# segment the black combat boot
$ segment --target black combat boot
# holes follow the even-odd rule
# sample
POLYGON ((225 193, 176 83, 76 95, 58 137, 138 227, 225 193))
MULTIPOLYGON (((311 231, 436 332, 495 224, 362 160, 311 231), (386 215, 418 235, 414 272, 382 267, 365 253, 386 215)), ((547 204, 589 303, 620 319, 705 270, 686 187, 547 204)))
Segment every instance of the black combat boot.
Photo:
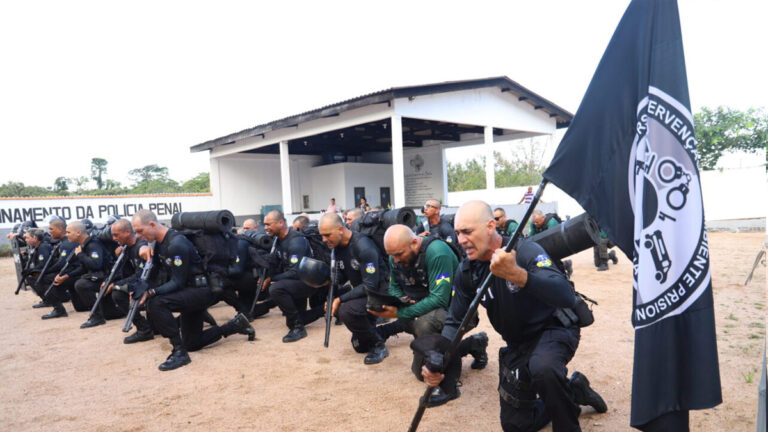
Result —
POLYGON ((303 325, 304 324, 295 324, 289 332, 283 337, 282 342, 287 343, 294 342, 307 337, 307 333, 303 325))
POLYGON ((69 315, 68 314, 62 304, 58 303, 60 304, 54 306, 54 308, 50 313, 46 314, 41 317, 43 320, 62 317, 66 317, 69 315))
POLYGON ((97 310, 87 321, 81 324, 80 328, 83 329, 97 326, 101 325, 106 324, 106 322, 100 310, 97 310))
POLYGON ((447 391, 439 386, 434 389, 430 398, 427 404, 427 407, 436 407, 444 404, 459 397, 460 397, 461 393, 457 387, 453 387, 452 391, 447 391))
POLYGON ((592 389, 586 376, 575 370, 570 379, 570 385, 574 398, 574 402, 580 405, 591 406, 599 413, 605 413, 607 410, 607 406, 604 400, 596 391, 592 389))
POLYGON ((613 263, 615 266, 618 262, 618 258, 615 251, 614 250, 610 250, 608 254, 608 257, 613 263))
POLYGON ((388 350, 385 345, 384 341, 378 341, 371 349, 367 354, 364 359, 364 364, 368 365, 381 363, 389 354, 388 350))
POLYGON ((255 338, 255 331, 244 314, 240 313, 235 316, 235 317, 225 324, 220 327, 222 331, 223 336, 226 337, 235 333, 243 334, 247 335, 249 341, 253 341, 255 338))
POLYGON ((168 357, 165 362, 159 365, 158 369, 162 371, 167 371, 179 368, 190 363, 191 360, 186 351, 183 347, 179 346, 175 346, 172 352, 168 357))
POLYGON ((138 314, 135 322, 137 329, 135 333, 124 338, 124 343, 129 344, 151 340, 154 338, 154 333, 148 321, 139 315, 138 314))
POLYGON ((36 308, 50 307, 54 305, 49 304, 46 300, 42 300, 42 301, 33 305, 32 308, 38 309, 36 308))
POLYGON ((470 336, 472 343, 471 348, 469 353, 473 356, 474 360, 471 364, 471 369, 480 370, 484 369, 487 365, 488 361, 487 348, 489 340, 487 335, 484 331, 470 336))
POLYGON ((210 313, 206 310, 204 313, 203 317, 203 321, 213 327, 213 326, 217 326, 217 324, 215 320, 210 313))

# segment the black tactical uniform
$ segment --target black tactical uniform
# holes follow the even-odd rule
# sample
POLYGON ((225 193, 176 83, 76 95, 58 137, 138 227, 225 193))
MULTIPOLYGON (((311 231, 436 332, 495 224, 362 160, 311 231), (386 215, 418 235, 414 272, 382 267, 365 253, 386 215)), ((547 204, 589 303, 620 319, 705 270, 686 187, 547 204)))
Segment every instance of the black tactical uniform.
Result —
POLYGON ((63 275, 65 274, 69 277, 63 282, 57 286, 53 286, 45 300, 54 307, 54 311, 41 317, 44 319, 53 318, 67 315, 62 303, 71 299, 75 311, 88 311, 88 304, 84 304, 76 292, 74 286, 78 279, 77 274, 82 274, 81 269, 81 265, 74 254, 74 250, 79 246, 77 243, 70 242, 65 238, 58 240, 58 247, 57 256, 53 256, 55 260, 46 271, 41 282, 41 289, 46 290, 52 284, 57 274, 64 269, 63 275))
POLYGON ((243 332, 247 329, 252 330, 246 318, 240 315, 221 327, 215 325, 205 330, 202 329, 207 307, 214 303, 214 296, 209 288, 205 277, 202 273, 201 258, 191 242, 184 235, 170 228, 161 242, 157 242, 154 252, 156 267, 154 288, 147 290, 150 294, 147 306, 147 312, 152 325, 161 335, 169 339, 173 347, 173 352, 163 364, 159 365, 159 370, 171 370, 182 366, 190 362, 187 351, 196 351, 220 339, 236 332, 243 332), (180 312, 180 322, 174 318, 173 312, 180 312))
MULTIPOLYGON (((147 246, 147 242, 143 239, 137 238, 135 243, 131 246, 123 246, 122 254, 126 254, 123 260, 120 278, 113 281, 114 287, 111 293, 112 299, 118 308, 123 314, 127 315, 129 308, 129 303, 130 293, 134 292, 136 283, 139 279, 144 269, 145 262, 139 255, 141 247, 147 246)), ((132 343, 152 339, 153 333, 150 325, 147 319, 137 312, 133 320, 133 324, 137 327, 137 333, 129 336, 124 339, 124 343, 132 343)))
MULTIPOLYGON (((81 247, 81 251, 75 258, 80 263, 80 267, 67 274, 80 276, 74 287, 82 303, 89 309, 93 307, 101 284, 109 273, 114 262, 112 252, 107 250, 97 238, 88 236, 81 247)), ((117 318, 122 315, 110 299, 102 299, 102 306, 96 310, 91 318, 80 327, 85 328, 103 324, 106 319, 101 310, 106 310, 109 318, 117 318)))
POLYGON ((25 271, 26 283, 31 286, 37 295, 43 300, 43 304, 35 305, 35 307, 47 306, 43 297, 44 291, 47 287, 43 288, 42 289, 43 283, 35 284, 35 282, 45 266, 46 263, 51 257, 54 247, 49 242, 45 241, 32 251, 30 257, 29 268, 25 271))
MULTIPOLYGON (((506 431, 537 431, 552 420, 554 431, 579 431, 578 417, 580 410, 574 399, 574 391, 584 391, 585 387, 576 388, 566 377, 566 365, 574 355, 579 342, 579 328, 574 325, 565 326, 553 315, 558 308, 573 307, 575 300, 573 288, 563 275, 553 264, 544 250, 536 243, 522 240, 517 248, 517 264, 529 273, 525 287, 519 287, 501 278, 493 278, 489 290, 481 301, 492 325, 508 345, 499 352, 500 373, 499 380, 501 426, 506 431)), ((471 261, 467 259, 462 262, 456 274, 455 291, 442 335, 450 340, 454 336, 480 284, 489 272, 489 262, 471 261)), ((440 386, 452 392, 461 370, 461 361, 451 361, 446 371, 446 377, 440 386)))
POLYGON ((299 278, 297 272, 299 263, 304 256, 312 257, 309 241, 300 233, 290 228, 285 238, 277 240, 276 252, 280 260, 280 273, 271 276, 272 283, 269 288, 269 292, 272 299, 286 316, 286 324, 291 331, 283 338, 283 342, 292 342, 307 336, 303 326, 323 316, 323 305, 316 306, 311 310, 305 311, 307 299, 317 293, 317 289, 304 284, 299 278))
POLYGON ((360 353, 370 352, 365 361, 366 365, 381 362, 388 354, 383 340, 376 331, 376 316, 368 313, 366 308, 367 300, 366 290, 387 294, 389 269, 384 258, 371 238, 359 233, 353 232, 348 244, 344 246, 339 245, 334 249, 338 267, 337 276, 337 284, 342 284, 348 281, 353 288, 340 296, 340 303, 338 311, 339 318, 352 333, 352 344, 355 350, 360 353))
POLYGON ((425 231, 429 231, 430 235, 432 235, 443 240, 447 243, 453 243, 455 239, 455 234, 453 226, 448 222, 442 219, 438 221, 438 223, 433 225, 429 223, 429 230, 425 229, 424 223, 418 224, 413 230, 416 235, 418 235, 425 231))
POLYGON ((249 248, 250 242, 241 236, 237 236, 237 252, 234 261, 228 269, 228 278, 230 282, 222 294, 222 299, 228 304, 233 307, 239 312, 246 314, 248 313, 255 294, 255 289, 257 282, 253 274, 253 270, 254 264, 250 257, 249 248))

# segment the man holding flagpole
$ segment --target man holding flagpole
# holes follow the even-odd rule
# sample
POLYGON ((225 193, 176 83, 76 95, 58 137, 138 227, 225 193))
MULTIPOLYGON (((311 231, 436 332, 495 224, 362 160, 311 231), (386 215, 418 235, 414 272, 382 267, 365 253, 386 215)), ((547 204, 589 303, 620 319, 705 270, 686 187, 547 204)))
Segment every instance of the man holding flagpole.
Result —
POLYGON ((705 230, 701 189, 698 173, 696 144, 691 113, 677 3, 673 0, 634 0, 628 7, 597 69, 583 100, 544 177, 573 197, 605 230, 609 237, 635 264, 632 321, 636 333, 630 426, 646 431, 689 431, 689 410, 715 407, 722 402, 717 353, 707 234, 705 230))

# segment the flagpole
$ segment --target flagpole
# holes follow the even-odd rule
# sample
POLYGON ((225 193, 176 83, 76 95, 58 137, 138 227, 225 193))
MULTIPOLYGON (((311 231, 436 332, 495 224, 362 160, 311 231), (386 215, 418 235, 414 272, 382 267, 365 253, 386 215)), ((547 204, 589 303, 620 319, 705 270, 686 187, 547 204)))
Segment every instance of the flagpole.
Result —
MULTIPOLYGON (((458 331, 454 336, 449 347, 444 354, 443 371, 449 362, 451 357, 455 352, 464 335, 468 332, 469 323, 475 319, 481 300, 485 295, 490 287, 490 282, 494 276, 490 271, 477 291, 477 293, 471 303, 459 327, 458 331)), ((514 248, 522 234, 525 227, 540 199, 548 180, 542 179, 537 191, 527 209, 525 214, 510 240, 505 247, 505 251, 509 252, 514 248)), ((410 425, 409 432, 415 432, 427 407, 428 402, 435 387, 428 386, 420 401, 419 405, 410 425)))

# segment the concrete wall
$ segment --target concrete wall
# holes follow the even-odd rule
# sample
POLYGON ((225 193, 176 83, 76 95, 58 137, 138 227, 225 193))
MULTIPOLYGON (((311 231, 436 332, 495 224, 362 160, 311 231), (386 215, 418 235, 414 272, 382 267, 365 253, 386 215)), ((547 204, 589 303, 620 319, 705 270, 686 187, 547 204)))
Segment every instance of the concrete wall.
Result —
POLYGON ((380 204, 380 187, 390 187, 390 194, 394 194, 392 175, 392 166, 384 164, 346 163, 344 166, 345 186, 344 195, 344 203, 341 208, 350 208, 355 206, 354 197, 354 187, 364 187, 368 204, 372 207, 380 204))

